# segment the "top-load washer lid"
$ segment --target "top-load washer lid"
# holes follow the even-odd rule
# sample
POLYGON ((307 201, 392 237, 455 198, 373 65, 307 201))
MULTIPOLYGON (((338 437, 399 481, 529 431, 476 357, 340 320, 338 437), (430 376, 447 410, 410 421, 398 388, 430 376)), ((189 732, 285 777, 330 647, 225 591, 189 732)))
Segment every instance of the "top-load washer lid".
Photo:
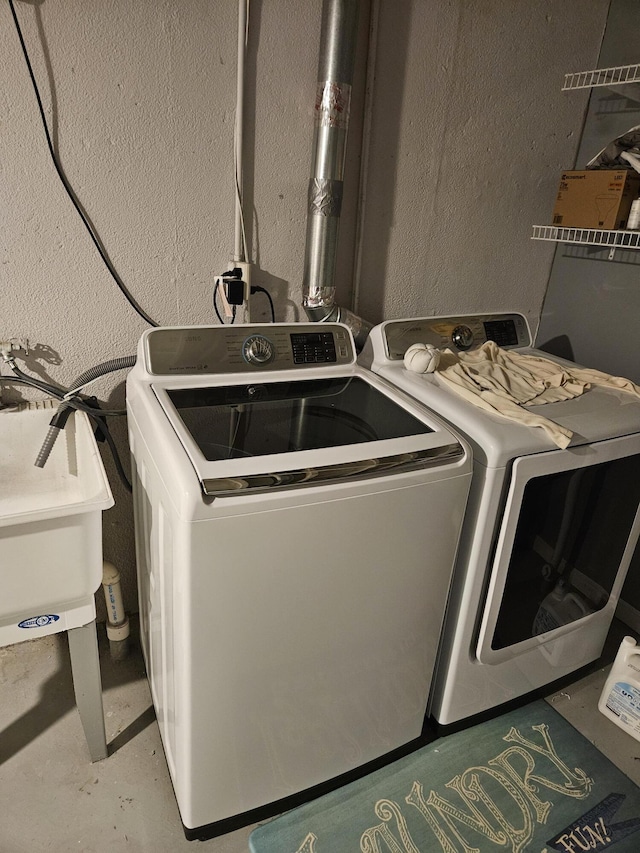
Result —
POLYGON ((286 453, 420 435, 434 431, 361 378, 348 376, 322 379, 281 382, 243 384, 223 387, 167 389, 167 395, 206 461, 216 461, 239 457, 286 453))
POLYGON ((206 495, 221 496, 333 482, 439 466, 469 459, 468 449, 436 418, 355 363, 355 352, 349 329, 338 324, 297 324, 268 326, 225 326, 152 330, 144 334, 137 363, 128 383, 128 400, 135 415, 141 394, 152 404, 155 418, 169 422, 182 450, 188 456, 206 495))
MULTIPOLYGON (((531 347, 531 336, 525 318, 520 315, 503 313, 448 317, 415 318, 385 322, 372 329, 359 362, 383 377, 421 402, 448 422, 470 442, 475 460, 489 467, 502 467, 515 457, 558 449, 540 428, 522 425, 480 409, 455 393, 439 379, 437 373, 417 374, 405 369, 403 355, 412 343, 429 343, 439 348, 463 351, 477 347, 491 339, 504 348, 553 360, 570 368, 574 364, 531 347)), ((633 434, 640 434, 640 400, 630 393, 612 388, 593 387, 580 396, 570 400, 531 407, 527 409, 571 430, 573 438, 569 448, 633 434)))

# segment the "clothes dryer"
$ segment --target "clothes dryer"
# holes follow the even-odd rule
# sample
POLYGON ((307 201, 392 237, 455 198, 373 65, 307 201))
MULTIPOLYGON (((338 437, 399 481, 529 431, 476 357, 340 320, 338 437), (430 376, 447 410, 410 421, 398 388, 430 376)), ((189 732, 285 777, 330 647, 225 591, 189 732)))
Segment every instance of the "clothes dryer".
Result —
POLYGON ((422 343, 459 353, 492 341, 505 349, 552 359, 569 370, 576 365, 533 349, 527 320, 517 313, 392 320, 373 328, 359 362, 410 395, 443 418, 472 445, 474 472, 429 708, 432 719, 442 727, 460 727, 564 679, 600 657, 640 530, 640 399, 620 389, 593 387, 577 398, 530 408, 530 412, 557 423, 574 433, 568 448, 560 449, 541 428, 527 426, 483 410, 453 391, 437 373, 418 374, 404 367, 404 355, 411 344, 422 343))
POLYGON ((346 326, 313 324, 164 328, 147 331, 140 340, 137 362, 126 383, 133 472, 140 617, 144 657, 169 770, 187 837, 203 839, 281 812, 421 744, 425 715, 452 569, 471 478, 471 455, 465 442, 412 399, 356 364, 353 339, 346 326))

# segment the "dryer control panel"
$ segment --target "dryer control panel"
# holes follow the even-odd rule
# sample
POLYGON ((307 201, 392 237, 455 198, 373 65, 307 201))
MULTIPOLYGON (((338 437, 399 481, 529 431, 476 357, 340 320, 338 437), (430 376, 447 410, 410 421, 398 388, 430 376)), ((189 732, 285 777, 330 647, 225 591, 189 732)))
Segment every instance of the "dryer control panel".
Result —
POLYGON ((392 360, 402 360, 409 346, 416 343, 428 343, 440 349, 448 348, 457 351, 464 351, 480 346, 487 341, 493 341, 505 349, 531 346, 531 336, 526 319, 521 314, 498 314, 466 315, 447 317, 420 318, 409 320, 390 321, 384 324, 384 336, 387 357, 392 360))
POLYGON ((156 375, 187 375, 220 374, 286 370, 309 367, 349 365, 355 361, 355 347, 349 329, 341 324, 297 324, 285 324, 157 328, 146 333, 143 350, 147 372, 156 375))

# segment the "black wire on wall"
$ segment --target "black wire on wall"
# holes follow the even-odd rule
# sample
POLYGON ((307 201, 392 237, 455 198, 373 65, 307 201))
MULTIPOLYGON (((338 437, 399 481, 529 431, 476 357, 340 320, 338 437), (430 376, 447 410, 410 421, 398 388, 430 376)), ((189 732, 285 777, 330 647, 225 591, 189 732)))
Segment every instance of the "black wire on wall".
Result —
POLYGON ((10 7, 13 19, 36 98, 41 120, 43 126, 47 144, 53 164, 65 190, 85 227, 101 258, 116 284, 135 311, 150 325, 156 328, 158 324, 144 311, 131 294, 117 272, 110 259, 95 228, 84 211, 74 191, 65 175, 52 142, 40 94, 16 12, 13 0, 9 0, 10 7))

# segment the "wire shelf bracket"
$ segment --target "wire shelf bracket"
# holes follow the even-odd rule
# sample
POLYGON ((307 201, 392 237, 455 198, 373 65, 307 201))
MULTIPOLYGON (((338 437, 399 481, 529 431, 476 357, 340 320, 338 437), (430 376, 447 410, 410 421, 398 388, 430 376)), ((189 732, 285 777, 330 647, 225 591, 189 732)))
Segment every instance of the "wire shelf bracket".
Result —
POLYGON ((609 260, 614 258, 616 248, 635 249, 640 249, 640 231, 606 230, 551 226, 537 226, 533 225, 532 239, 585 245, 603 248, 609 248, 609 260))
POLYGON ((610 87, 630 83, 640 82, 640 64, 631 64, 633 65, 620 66, 566 74, 562 91, 599 87, 610 87))

